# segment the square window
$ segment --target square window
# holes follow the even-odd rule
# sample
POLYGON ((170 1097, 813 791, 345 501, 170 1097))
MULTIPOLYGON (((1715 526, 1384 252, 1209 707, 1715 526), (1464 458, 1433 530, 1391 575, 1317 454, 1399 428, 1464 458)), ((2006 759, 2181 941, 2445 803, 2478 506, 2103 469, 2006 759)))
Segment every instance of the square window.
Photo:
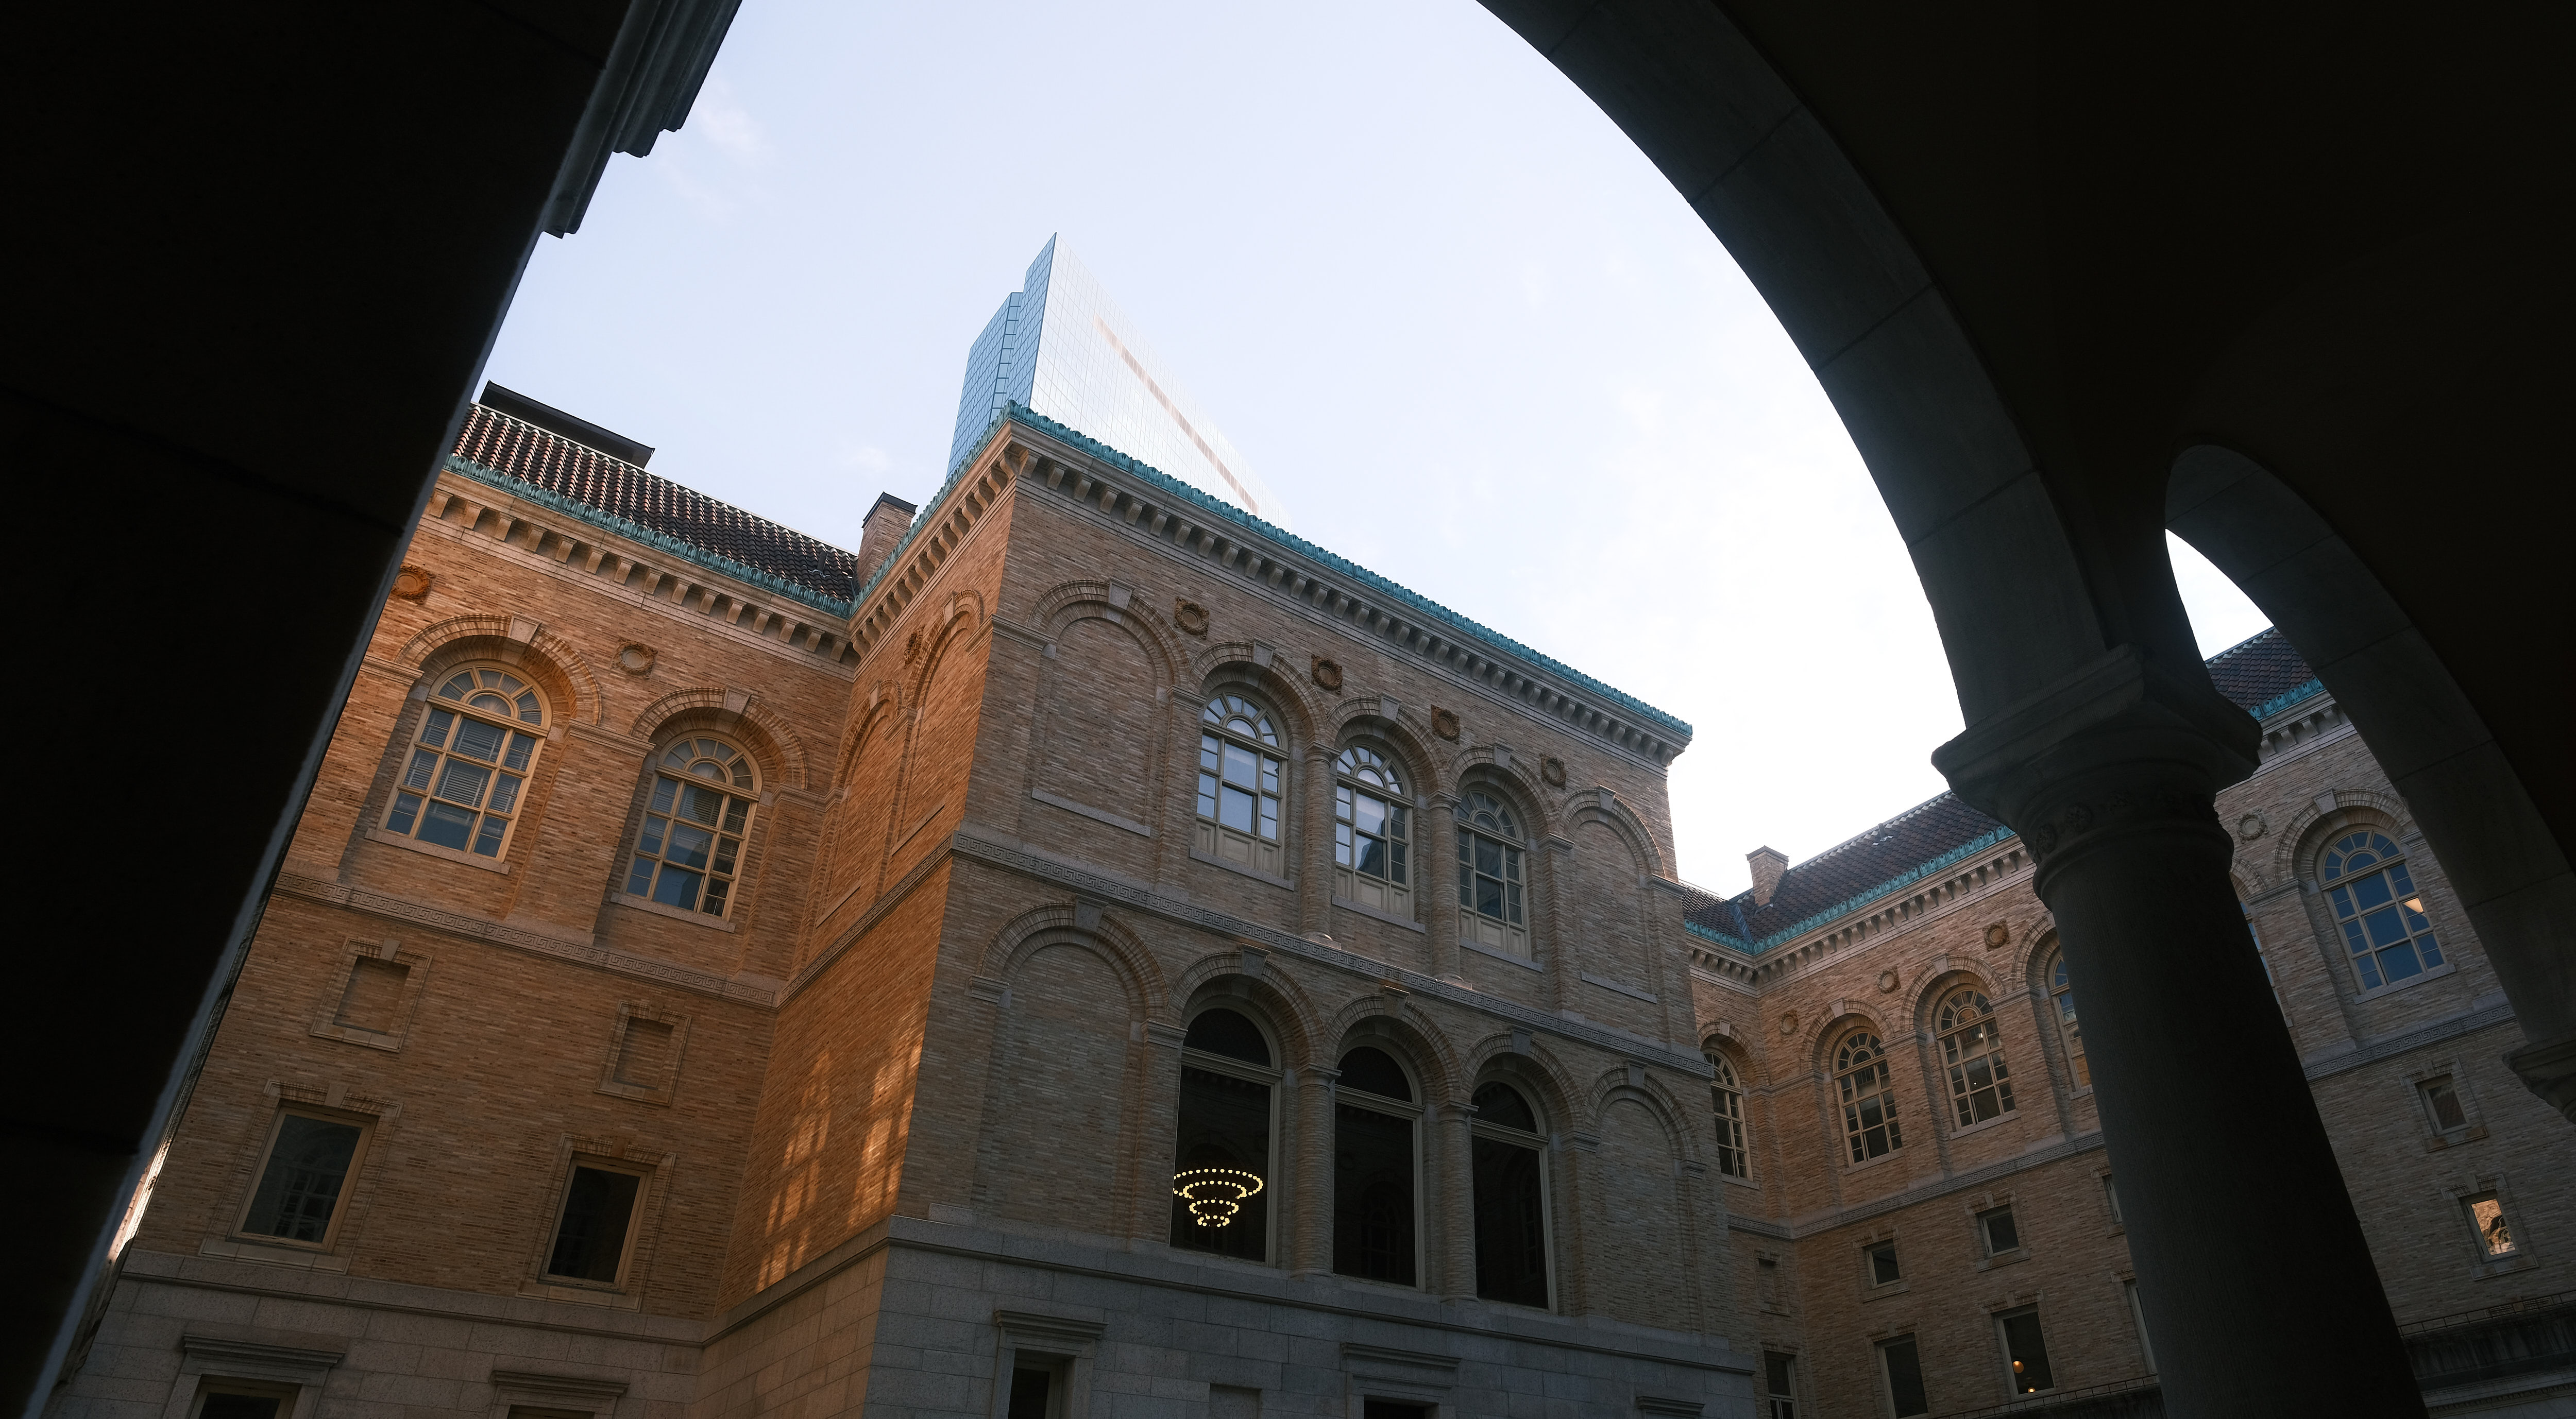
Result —
POLYGON ((1901 1279, 1901 1270, 1893 1240, 1869 1245, 1866 1250, 1871 1286, 1882 1286, 1892 1284, 1901 1279))
POLYGON ((327 1247, 343 1207, 348 1181, 356 1168, 367 1129, 357 1122, 297 1110, 281 1111, 273 1128, 266 1157, 239 1229, 242 1234, 315 1247, 327 1247))
POLYGON ((2008 1368, 2008 1378, 2015 1394, 2030 1394, 2054 1388, 2054 1382, 2037 1307, 2025 1307, 2000 1314, 1996 1318, 2000 1330, 2008 1368))
POLYGON ((565 1192, 546 1268, 548 1276, 613 1286, 622 1280, 632 1238, 636 1207, 645 1179, 640 1173, 602 1166, 576 1163, 565 1192))
POLYGON ((1900 1419, 1927 1414, 1930 1409, 1919 1361, 1915 1337, 1911 1334, 1882 1342, 1877 1347, 1887 1396, 1892 1413, 1900 1419))
POLYGON ((2464 1199, 2464 1205, 2472 1229, 2476 1232, 2483 1257, 2488 1260, 2498 1260, 2514 1256, 2519 1252, 2508 1218, 2498 1194, 2489 1192, 2464 1199))
POLYGON ((2419 1094, 2428 1117, 2437 1131, 2445 1132, 2465 1128, 2467 1124, 2464 1105, 2449 1075, 2423 1080, 2418 1086, 2419 1094))
POLYGON ((2017 1228, 2012 1209, 2007 1206, 1980 1214, 1977 1219, 1988 1256, 1998 1256, 2020 1249, 2017 1228))

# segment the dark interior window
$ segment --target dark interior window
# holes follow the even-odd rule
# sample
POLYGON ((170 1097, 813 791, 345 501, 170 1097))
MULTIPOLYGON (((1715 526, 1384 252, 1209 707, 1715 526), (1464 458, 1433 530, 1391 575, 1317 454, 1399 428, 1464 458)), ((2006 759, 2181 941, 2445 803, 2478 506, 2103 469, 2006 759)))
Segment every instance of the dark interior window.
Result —
POLYGON ((1428 1419, 1432 1412, 1431 1408, 1425 1405, 1372 1398, 1364 1401, 1364 1419, 1428 1419))
POLYGON ((547 1270, 552 1275, 610 1284, 617 1280, 641 1179, 635 1174, 576 1165, 567 1193, 547 1270))
POLYGON ((1983 1224, 1989 1253, 1995 1255, 2015 1250, 2019 1246, 2017 1228, 2011 1209, 2003 1208, 1983 1214, 1979 1219, 1983 1224))
MULTIPOLYGON (((1267 1260, 1267 1210, 1270 1199, 1271 1086, 1184 1063, 1182 1070, 1169 1241, 1173 1246, 1255 1261, 1267 1260)), ((1211 1011, 1199 1018, 1223 1014, 1242 1021, 1231 1012, 1211 1011)), ((1200 1032, 1194 1025, 1189 1038, 1194 1046, 1200 1032)))
POLYGON ((1541 1150, 1481 1136, 1472 1139, 1472 1165, 1475 1201, 1476 1270, 1478 1293, 1483 1298, 1543 1308, 1549 1304, 1546 1271, 1544 1212, 1541 1188, 1541 1150))
POLYGON ((1390 1099, 1412 1102, 1414 1096, 1407 1075, 1390 1055, 1373 1047, 1362 1046, 1351 1050, 1342 1057, 1339 1066, 1339 1088, 1346 1090, 1356 1089, 1390 1099))
POLYGON ((362 1132, 357 1126, 289 1113, 280 1122, 278 1133, 243 1227, 244 1232, 318 1244, 325 1240, 362 1132))
POLYGON ((1202 1011, 1192 1022, 1185 1037, 1184 1047, 1267 1067, 1273 1063, 1267 1041, 1254 1023, 1238 1012, 1221 1007, 1202 1011))
POLYGON ((1339 1085, 1344 1092, 1335 1109, 1334 1270, 1339 1273, 1409 1285, 1416 1284, 1413 1119, 1364 1106, 1365 1093, 1409 1102, 1413 1093, 1400 1067, 1382 1051, 1362 1046, 1343 1056, 1339 1085))
POLYGON ((199 1413, 199 1419, 277 1419, 281 1406, 280 1398, 273 1396, 212 1392, 205 1395, 199 1413))
POLYGON ((2040 1321, 2035 1307, 2000 1316, 2015 1392, 2025 1394, 2053 1388, 2054 1382, 2040 1321))
POLYGON ((1473 1097, 1478 1120, 1528 1132, 1538 1132, 1538 1127, 1534 1112, 1524 1097, 1514 1087, 1498 1082, 1490 1082, 1478 1087, 1473 1097))
POLYGON ((1893 1283, 1902 1278, 1894 1242, 1883 1242, 1868 1247, 1868 1255, 1872 1285, 1885 1285, 1893 1283))
POLYGON ((1014 1367, 1005 1419, 1051 1419, 1050 1402, 1053 1377, 1051 1370, 1035 1367, 1014 1367))
POLYGON ((1919 1361, 1915 1338, 1910 1335, 1880 1345, 1892 1407, 1898 1418, 1929 1413, 1929 1407, 1919 1361))

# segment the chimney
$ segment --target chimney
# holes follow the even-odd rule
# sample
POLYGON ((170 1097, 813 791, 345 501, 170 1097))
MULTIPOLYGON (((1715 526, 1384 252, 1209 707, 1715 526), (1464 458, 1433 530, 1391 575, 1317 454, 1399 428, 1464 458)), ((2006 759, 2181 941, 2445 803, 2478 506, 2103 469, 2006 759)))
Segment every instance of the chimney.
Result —
POLYGON ((858 552, 858 579, 863 586, 872 578, 909 530, 916 509, 915 505, 882 492, 863 524, 863 537, 858 552))
POLYGON ((1784 854, 1767 845, 1746 855, 1751 869, 1753 899, 1757 908, 1768 906, 1784 874, 1789 861, 1784 854))

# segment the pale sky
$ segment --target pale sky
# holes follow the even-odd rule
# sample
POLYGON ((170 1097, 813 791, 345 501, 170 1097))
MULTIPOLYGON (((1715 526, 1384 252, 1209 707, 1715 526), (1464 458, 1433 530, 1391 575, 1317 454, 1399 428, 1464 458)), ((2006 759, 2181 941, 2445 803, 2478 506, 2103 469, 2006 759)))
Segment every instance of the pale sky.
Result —
MULTIPOLYGON (((1927 755, 1961 725, 1931 613, 1881 500, 1819 385, 1731 259, 1657 171, 1573 85, 1472 0, 1283 4, 894 5, 748 0, 688 123, 645 159, 615 157, 578 234, 541 241, 487 370, 500 383, 656 447, 652 470, 845 547, 880 490, 919 502, 940 484, 967 346, 1050 234, 1061 232, 1217 423, 1284 496, 1304 536, 1690 722, 1697 734, 1669 779, 1682 876, 1725 892, 1745 885, 1745 853, 1766 843, 1801 861, 1943 790, 1927 755)), ((2176 570, 2205 653, 2255 634, 2266 618, 2187 548, 2176 570)))

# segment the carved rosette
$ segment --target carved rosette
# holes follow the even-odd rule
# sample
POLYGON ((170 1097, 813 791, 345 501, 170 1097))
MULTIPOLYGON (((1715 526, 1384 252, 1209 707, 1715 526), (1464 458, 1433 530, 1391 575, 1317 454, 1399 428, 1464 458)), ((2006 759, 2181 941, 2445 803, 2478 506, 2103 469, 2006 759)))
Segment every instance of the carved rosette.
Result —
POLYGON ((1434 733, 1444 740, 1457 741, 1462 733, 1459 718, 1455 711, 1435 706, 1431 710, 1431 720, 1434 733))
POLYGON ((1541 776, 1543 781, 1551 787, 1562 788, 1569 781, 1566 767, 1562 760, 1552 756, 1541 759, 1541 776))
POLYGON ((656 663, 657 653, 653 647, 635 642, 627 642, 617 651, 616 662, 619 668, 626 673, 639 676, 649 673, 656 663))
POLYGON ((1173 616, 1174 624, 1183 632, 1193 636, 1205 636, 1210 626, 1209 612, 1202 604, 1183 598, 1175 600, 1173 616))
POLYGON ((1315 684, 1328 691, 1339 691, 1342 687, 1344 678, 1342 668, 1333 660, 1318 656, 1311 659, 1311 675, 1315 684))
POLYGON ((392 586, 392 594, 395 598, 416 601, 424 599, 434 584, 434 577, 427 569, 416 564, 405 563, 400 567, 392 586))

